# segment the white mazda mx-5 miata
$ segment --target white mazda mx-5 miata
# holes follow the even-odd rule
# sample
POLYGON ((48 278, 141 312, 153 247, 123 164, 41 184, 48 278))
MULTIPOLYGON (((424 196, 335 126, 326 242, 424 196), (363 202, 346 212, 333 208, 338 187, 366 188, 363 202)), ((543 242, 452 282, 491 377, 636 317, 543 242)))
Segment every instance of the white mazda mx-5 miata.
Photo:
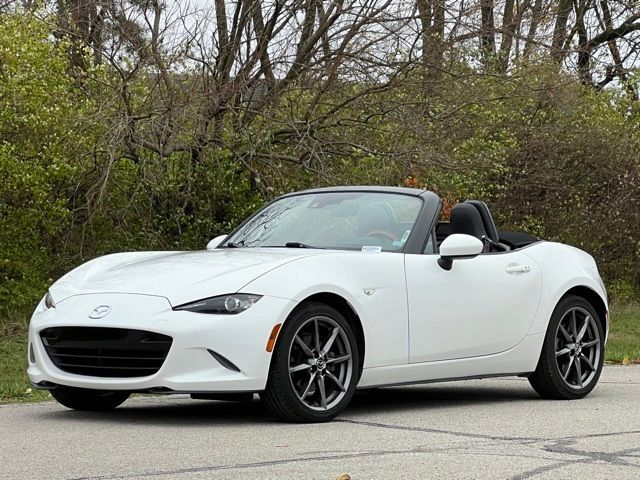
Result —
POLYGON ((452 210, 449 222, 439 222, 442 201, 431 191, 391 187, 337 187, 304 191, 281 196, 248 218, 233 233, 213 239, 204 251, 123 253, 104 256, 85 263, 55 282, 38 306, 30 322, 28 354, 30 380, 36 388, 47 389, 62 405, 79 410, 115 409, 133 392, 162 393, 189 393, 195 398, 250 398, 256 391, 273 414, 288 421, 313 422, 331 420, 348 406, 356 388, 511 375, 526 376, 542 398, 573 399, 584 397, 595 387, 601 372, 609 323, 606 292, 593 258, 579 249, 514 232, 498 231, 484 202, 471 200, 460 202, 452 210))

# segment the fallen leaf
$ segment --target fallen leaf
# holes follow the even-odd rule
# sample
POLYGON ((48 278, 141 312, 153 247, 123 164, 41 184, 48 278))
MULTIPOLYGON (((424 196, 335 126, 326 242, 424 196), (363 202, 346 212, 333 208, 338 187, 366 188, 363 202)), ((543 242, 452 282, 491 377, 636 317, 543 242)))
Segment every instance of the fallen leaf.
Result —
POLYGON ((630 363, 630 361, 628 357, 626 355, 622 360, 622 365, 629 365, 630 363))
POLYGON ((351 480, 351 478, 349 474, 342 474, 337 477, 336 476, 336 480, 351 480))

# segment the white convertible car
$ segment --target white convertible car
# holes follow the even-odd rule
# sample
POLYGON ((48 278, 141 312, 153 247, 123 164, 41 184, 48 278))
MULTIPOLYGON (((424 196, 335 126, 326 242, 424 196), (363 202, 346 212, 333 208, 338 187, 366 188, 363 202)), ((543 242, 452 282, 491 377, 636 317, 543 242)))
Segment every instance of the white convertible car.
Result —
POLYGON ((467 200, 454 206, 448 223, 438 222, 442 204, 436 193, 416 189, 383 187, 336 187, 292 193, 274 200, 242 223, 233 233, 213 239, 205 251, 120 253, 97 258, 73 270, 54 283, 33 314, 29 331, 28 374, 34 387, 48 390, 63 405, 78 410, 103 410, 118 407, 132 392, 189 393, 195 398, 246 398, 257 392, 272 413, 288 421, 315 422, 331 420, 348 406, 356 388, 511 375, 526 376, 542 398, 581 399, 595 387, 602 369, 609 322, 606 292, 593 258, 579 249, 517 233, 498 231, 484 202, 467 200))

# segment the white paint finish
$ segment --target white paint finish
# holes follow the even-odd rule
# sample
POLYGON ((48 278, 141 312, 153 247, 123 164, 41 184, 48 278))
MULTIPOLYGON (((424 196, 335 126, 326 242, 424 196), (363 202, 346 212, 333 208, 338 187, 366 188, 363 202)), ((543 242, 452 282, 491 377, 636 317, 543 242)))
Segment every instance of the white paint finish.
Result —
POLYGON ((531 372, 535 369, 544 339, 544 333, 534 335, 528 335, 517 345, 511 349, 497 354, 477 357, 438 361, 415 363, 403 365, 365 369, 359 383, 359 388, 396 384, 428 382, 437 380, 488 376, 497 376, 505 374, 514 374, 531 372))
POLYGON ((35 314, 30 325, 29 340, 34 346, 36 364, 29 366, 28 373, 31 380, 37 383, 45 380, 69 386, 108 389, 141 389, 157 387, 166 387, 180 391, 228 391, 263 390, 265 385, 271 356, 266 350, 267 341, 274 325, 283 322, 296 303, 281 298, 263 297, 248 311, 235 315, 211 315, 172 310, 167 300, 161 297, 107 293, 75 296, 68 299, 56 308, 35 314), (91 377, 67 373, 60 370, 50 361, 39 338, 39 332, 48 327, 76 325, 147 330, 171 336, 174 341, 162 368, 152 376, 137 378, 109 378, 91 377), (241 369, 239 373, 223 368, 206 350, 212 349, 229 359, 241 369), (96 305, 111 305, 110 313, 102 319, 91 319, 88 315, 96 305))
POLYGON ((545 332, 550 317, 559 300, 573 287, 582 286, 588 287, 600 296, 607 306, 607 299, 606 291, 594 260, 589 254, 574 247, 552 242, 540 242, 521 251, 533 260, 539 267, 542 273, 543 290, 539 309, 529 333, 545 332))
POLYGON ((455 260, 451 271, 444 270, 437 263, 438 255, 406 255, 406 270, 410 319, 410 362, 422 362, 488 355, 508 350, 518 344, 528 332, 537 310, 542 288, 540 267, 521 251, 505 253, 485 254, 471 259, 455 260), (532 264, 528 273, 507 273, 506 268, 517 264, 532 264))
POLYGON ((167 297, 173 306, 207 297, 235 292, 247 283, 261 275, 290 261, 306 256, 319 254, 318 250, 288 249, 284 248, 242 249, 225 249, 179 252, 139 252, 108 255, 91 261, 79 267, 63 277, 52 286, 51 291, 57 304, 72 295, 98 293, 132 293, 167 297))
POLYGON ((445 238, 445 239, 440 246, 440 256, 447 257, 453 258, 458 257, 465 257, 479 255, 483 249, 483 242, 477 238, 470 235, 460 234, 452 234, 445 238))
POLYGON ((312 295, 321 292, 333 293, 344 298, 358 314, 362 324, 365 337, 366 348, 365 367, 408 363, 408 318, 403 255, 389 252, 371 253, 356 251, 325 251, 324 255, 318 255, 302 258, 274 270, 243 287, 243 292, 279 296, 292 299, 299 302, 312 295), (365 290, 375 290, 371 295, 366 295, 365 290))
POLYGON ((224 235, 220 235, 212 239, 207 245, 207 250, 213 250, 219 246, 224 240, 227 236, 226 234, 224 235))
POLYGON ((42 303, 35 310, 30 327, 30 339, 35 345, 36 364, 27 370, 33 382, 47 381, 80 387, 112 389, 142 389, 162 386, 182 391, 260 391, 266 384, 271 355, 264 349, 273 325, 284 322, 298 303, 313 294, 330 292, 345 299, 357 313, 364 329, 366 352, 361 386, 390 384, 483 375, 526 372, 534 370, 551 312, 563 294, 574 285, 585 285, 607 299, 592 258, 578 249, 545 241, 520 251, 478 256, 472 259, 455 260, 449 272, 437 266, 438 255, 405 255, 396 253, 274 248, 248 249, 243 248, 193 252, 147 252, 116 254, 93 260, 64 276, 50 288, 58 307, 46 310, 42 303), (89 377, 61 372, 47 359, 37 334, 44 327, 65 325, 106 326, 144 329, 173 336, 175 342, 162 369, 155 376, 123 379, 89 377), (238 291, 263 295, 262 299, 247 311, 237 315, 210 315, 171 310, 172 305, 238 291), (224 369, 206 351, 207 347, 219 352, 241 368, 240 374, 224 369), (112 308, 104 318, 92 319, 88 315, 100 304, 112 308))

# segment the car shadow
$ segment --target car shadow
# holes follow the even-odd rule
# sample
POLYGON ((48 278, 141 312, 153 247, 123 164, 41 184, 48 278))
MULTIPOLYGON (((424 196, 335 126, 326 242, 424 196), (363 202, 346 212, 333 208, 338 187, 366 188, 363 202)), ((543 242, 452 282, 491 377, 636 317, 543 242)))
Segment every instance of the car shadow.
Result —
POLYGON ((491 385, 484 385, 480 382, 469 383, 465 382, 434 384, 406 387, 392 387, 358 390, 346 412, 355 415, 380 411, 408 411, 422 409, 456 408, 473 405, 537 400, 541 399, 525 381, 505 381, 503 386, 496 386, 494 381, 491 385))
POLYGON ((39 413, 50 421, 53 419, 67 421, 96 423, 96 422, 153 425, 160 426, 165 425, 178 425, 188 427, 206 427, 225 426, 245 424, 262 424, 277 423, 256 396, 252 402, 240 402, 193 400, 183 395, 172 395, 154 396, 150 395, 131 399, 113 411, 104 412, 74 411, 60 406, 60 410, 43 412, 39 413))
MULTIPOLYGON (((138 397, 128 401, 115 410, 107 412, 79 412, 62 408, 37 412, 49 421, 53 419, 78 422, 97 422, 154 425, 175 425, 197 427, 207 427, 252 424, 281 424, 271 416, 256 395, 252 402, 238 402, 195 400, 183 395, 177 396, 169 395, 156 398, 152 396, 138 397)), ((408 412, 418 410, 428 411, 434 409, 453 408, 492 403, 536 401, 540 399, 525 381, 504 381, 502 385, 496 386, 495 381, 485 387, 480 381, 469 384, 461 382, 433 385, 435 384, 406 387, 392 387, 358 390, 349 406, 343 415, 356 419, 360 417, 370 418, 371 414, 390 412, 408 412)))

